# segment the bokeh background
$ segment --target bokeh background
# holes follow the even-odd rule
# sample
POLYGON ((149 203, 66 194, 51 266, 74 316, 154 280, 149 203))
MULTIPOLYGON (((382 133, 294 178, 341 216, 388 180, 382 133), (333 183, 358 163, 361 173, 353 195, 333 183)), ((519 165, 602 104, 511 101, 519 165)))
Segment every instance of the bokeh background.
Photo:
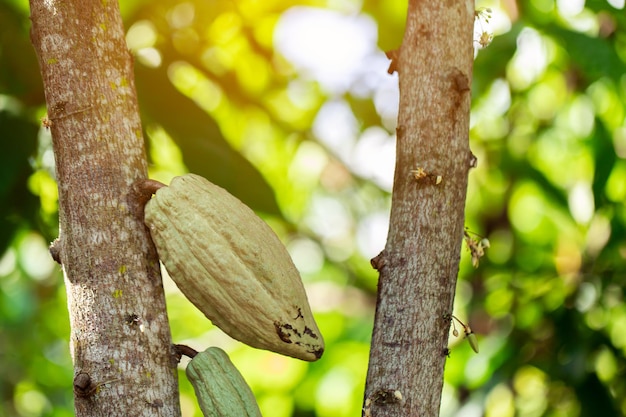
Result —
MULTIPOLYGON (((214 344, 227 350, 254 390, 265 417, 343 417, 360 415, 375 303, 376 275, 368 261, 385 246, 395 151, 394 136, 398 102, 397 76, 387 74, 388 63, 383 51, 398 48, 404 31, 407 1, 341 0, 124 0, 121 5, 135 66, 151 176, 164 182, 191 170, 229 189, 266 219, 283 239, 300 270, 328 347, 322 360, 310 364, 243 346, 224 335, 189 304, 166 276, 164 284, 174 340, 201 350, 214 344)), ((476 3, 492 10, 476 19, 476 57, 472 90, 471 147, 479 162, 470 173, 466 226, 492 244, 476 268, 464 247, 454 312, 476 331, 481 351, 476 355, 462 339, 451 336, 441 416, 626 416, 626 236, 626 12, 623 0, 496 0, 476 3), (492 44, 482 49, 479 40, 492 37, 492 44)), ((61 272, 46 250, 58 233, 57 198, 50 133, 40 125, 46 111, 38 66, 29 38, 28 2, 24 0, 0 0, 0 417, 73 416, 66 298, 61 272)), ((192 390, 181 369, 180 379, 183 416, 200 416, 192 390)))

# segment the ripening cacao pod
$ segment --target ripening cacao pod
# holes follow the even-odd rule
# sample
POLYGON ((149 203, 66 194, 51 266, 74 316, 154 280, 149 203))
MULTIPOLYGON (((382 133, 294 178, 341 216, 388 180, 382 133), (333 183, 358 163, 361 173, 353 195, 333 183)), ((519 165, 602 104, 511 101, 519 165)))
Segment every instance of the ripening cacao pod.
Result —
POLYGON ((252 346, 309 361, 320 359, 324 349, 324 342, 312 315, 300 276, 285 247, 270 227, 249 208, 231 194, 200 176, 188 174, 173 179, 170 185, 159 189, 145 207, 145 222, 149 229, 159 255, 169 274, 185 296, 217 326, 232 337, 252 346))
POLYGON ((189 363, 186 369, 186 374, 193 387, 204 417, 262 417, 254 396, 243 377, 230 360, 227 354, 221 349, 217 347, 212 347, 197 354, 189 363))

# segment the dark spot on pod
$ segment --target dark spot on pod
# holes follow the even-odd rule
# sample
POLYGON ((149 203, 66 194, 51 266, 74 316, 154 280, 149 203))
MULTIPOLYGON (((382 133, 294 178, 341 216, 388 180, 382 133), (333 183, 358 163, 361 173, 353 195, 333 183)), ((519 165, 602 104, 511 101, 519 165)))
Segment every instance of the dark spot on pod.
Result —
POLYGON ((304 334, 308 335, 312 338, 314 339, 318 339, 318 335, 311 330, 310 328, 305 326, 304 333, 304 334))
POLYGON ((292 343, 289 333, 285 331, 285 327, 286 328, 292 327, 291 326, 277 322, 273 322, 278 336, 283 342, 288 343, 292 343))

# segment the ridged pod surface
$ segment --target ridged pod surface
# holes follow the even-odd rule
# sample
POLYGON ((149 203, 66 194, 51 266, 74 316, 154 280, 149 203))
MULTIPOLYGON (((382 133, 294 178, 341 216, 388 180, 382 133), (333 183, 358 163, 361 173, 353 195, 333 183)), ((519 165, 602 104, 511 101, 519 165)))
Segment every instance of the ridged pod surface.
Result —
POLYGON ((199 353, 191 360, 186 369, 186 374, 193 387, 204 417, 262 417, 254 396, 243 377, 230 360, 227 354, 221 348, 212 347, 199 353))
POLYGON ((232 337, 252 346, 309 361, 319 360, 325 347, 322 336, 314 320, 300 276, 285 247, 270 227, 243 203, 220 187, 197 175, 188 174, 173 179, 170 185, 159 189, 145 207, 145 222, 149 229, 159 255, 169 274, 185 296, 217 326, 232 337))

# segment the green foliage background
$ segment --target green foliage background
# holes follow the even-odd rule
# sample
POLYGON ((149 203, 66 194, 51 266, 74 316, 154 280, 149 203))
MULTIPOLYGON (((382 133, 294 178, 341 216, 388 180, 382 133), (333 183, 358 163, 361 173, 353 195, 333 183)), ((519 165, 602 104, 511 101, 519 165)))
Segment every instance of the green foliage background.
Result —
MULTIPOLYGON (((477 3, 508 19, 510 26, 496 27, 492 44, 478 53, 475 63, 470 146, 480 162, 470 174, 466 224, 471 231, 488 238, 492 244, 476 270, 464 250, 454 313, 472 324, 482 350, 476 356, 463 341, 451 337, 451 358, 447 361, 442 416, 626 416, 626 238, 626 119, 626 14, 621 1, 588 0, 580 10, 569 12, 568 1, 532 0, 477 3)), ((165 280, 169 313, 174 340, 201 349, 216 344, 226 349, 251 385, 266 416, 360 416, 377 283, 360 235, 370 220, 389 214, 390 192, 359 172, 332 147, 317 138, 311 126, 326 101, 338 100, 351 106, 359 133, 381 127, 393 136, 394 127, 377 108, 372 94, 328 90, 280 56, 273 44, 273 32, 282 15, 297 3, 340 13, 366 14, 376 22, 380 50, 396 49, 402 38, 407 1, 264 1, 132 0, 121 5, 136 63, 137 80, 152 176, 163 181, 191 170, 229 189, 268 220, 289 247, 302 273, 328 349, 320 362, 309 364, 241 346, 218 331, 165 280)), ((23 0, 0 0, 0 215, 0 416, 73 416, 71 385, 72 369, 68 349, 69 327, 62 274, 47 254, 47 244, 58 234, 56 185, 49 133, 41 125, 45 104, 37 62, 29 40, 28 3, 23 0)), ((181 400, 185 416, 200 416, 192 391, 181 371, 181 400)), ((370 244, 383 249, 384 238, 370 244)))

